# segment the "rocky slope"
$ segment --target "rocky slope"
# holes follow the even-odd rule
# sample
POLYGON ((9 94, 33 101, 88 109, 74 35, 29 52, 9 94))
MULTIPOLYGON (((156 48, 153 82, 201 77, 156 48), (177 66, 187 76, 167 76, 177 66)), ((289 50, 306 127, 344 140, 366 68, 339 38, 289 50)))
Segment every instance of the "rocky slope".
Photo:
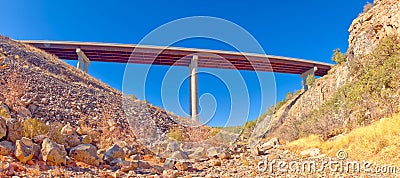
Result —
MULTIPOLYGON (((372 53, 382 39, 393 35, 400 34, 400 1, 396 0, 377 0, 372 7, 359 15, 352 23, 349 29, 350 34, 349 39, 349 47, 347 53, 347 62, 340 65, 336 65, 329 73, 320 79, 316 80, 315 85, 310 88, 307 92, 302 92, 289 101, 271 117, 271 123, 262 123, 259 125, 269 125, 263 129, 256 129, 253 137, 278 137, 283 140, 292 141, 298 138, 305 132, 303 128, 299 128, 299 124, 305 121, 313 112, 318 111, 323 104, 327 103, 338 90, 343 86, 355 80, 354 75, 351 71, 357 70, 352 68, 351 62, 357 60, 363 62, 372 62, 367 60, 371 58, 362 58, 365 56, 372 53)), ((319 132, 311 131, 312 133, 323 134, 329 137, 330 135, 334 136, 338 132, 343 132, 343 130, 339 131, 335 130, 351 122, 356 122, 356 113, 342 112, 338 111, 336 115, 328 115, 314 121, 313 125, 320 128, 319 132), (321 121, 325 119, 330 121, 321 121)), ((364 114, 369 114, 368 109, 364 114)), ((370 107, 379 108, 371 105, 370 107)))
POLYGON ((348 40, 349 46, 347 54, 350 61, 356 57, 360 57, 364 55, 369 54, 375 49, 381 39, 394 34, 400 34, 400 4, 398 0, 375 0, 373 7, 365 12, 360 14, 356 19, 354 19, 349 29, 350 35, 348 40))

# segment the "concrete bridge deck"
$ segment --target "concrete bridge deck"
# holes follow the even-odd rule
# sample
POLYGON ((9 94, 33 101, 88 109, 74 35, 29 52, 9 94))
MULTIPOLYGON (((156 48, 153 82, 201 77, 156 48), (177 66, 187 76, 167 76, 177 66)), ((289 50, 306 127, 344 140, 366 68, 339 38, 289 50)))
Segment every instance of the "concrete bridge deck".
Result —
POLYGON ((21 41, 46 51, 57 56, 62 59, 71 60, 79 59, 75 49, 81 49, 91 61, 130 63, 146 64, 165 65, 189 66, 193 54, 198 53, 199 57, 198 63, 198 67, 246 70, 284 73, 297 74, 301 74, 314 67, 319 68, 315 73, 316 76, 324 76, 333 65, 331 64, 301 59, 278 56, 248 53, 200 49, 171 47, 124 44, 98 43, 59 41, 21 41))

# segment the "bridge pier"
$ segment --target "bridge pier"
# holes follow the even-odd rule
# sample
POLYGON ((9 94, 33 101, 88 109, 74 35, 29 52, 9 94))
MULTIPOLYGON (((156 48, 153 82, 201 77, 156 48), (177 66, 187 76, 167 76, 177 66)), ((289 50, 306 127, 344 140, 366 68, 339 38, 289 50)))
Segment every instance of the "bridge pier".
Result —
POLYGON ((89 59, 85 54, 80 48, 76 48, 76 52, 78 56, 78 59, 77 68, 82 70, 87 73, 88 73, 88 67, 90 63, 90 60, 89 59), (83 70, 82 68, 83 65, 83 70))
POLYGON ((196 55, 194 55, 191 60, 190 64, 189 65, 189 71, 190 79, 189 77, 190 87, 190 111, 191 119, 197 121, 198 121, 198 56, 196 55))
POLYGON ((308 87, 306 83, 306 80, 308 76, 308 75, 312 74, 310 75, 315 75, 315 73, 318 69, 316 66, 312 68, 305 72, 300 75, 300 76, 302 79, 302 83, 304 91, 307 91, 308 89, 308 87))

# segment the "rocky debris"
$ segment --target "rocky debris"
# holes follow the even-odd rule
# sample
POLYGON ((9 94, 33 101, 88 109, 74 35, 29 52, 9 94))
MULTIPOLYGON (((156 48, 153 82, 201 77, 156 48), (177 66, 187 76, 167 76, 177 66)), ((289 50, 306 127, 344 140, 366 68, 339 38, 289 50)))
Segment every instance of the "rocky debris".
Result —
POLYGON ((206 152, 205 148, 201 147, 199 147, 195 149, 193 153, 188 156, 191 158, 203 158, 207 156, 207 152, 206 152))
POLYGON ((88 135, 83 135, 81 138, 82 145, 83 144, 91 144, 92 142, 92 138, 88 135))
POLYGON ((163 173, 163 177, 173 178, 177 178, 177 177, 181 176, 180 172, 177 170, 164 170, 163 173))
POLYGON ((144 161, 136 161, 138 164, 138 168, 143 169, 147 169, 151 168, 151 166, 148 162, 144 161))
POLYGON ((34 137, 33 140, 34 143, 41 145, 44 139, 49 137, 46 135, 38 135, 34 137))
POLYGON ((8 140, 14 143, 22 138, 22 124, 20 120, 13 118, 8 121, 7 122, 7 129, 8 133, 7 136, 7 140, 8 140))
POLYGON ((166 168, 171 169, 175 169, 175 165, 177 161, 176 160, 171 158, 167 158, 164 163, 163 166, 166 168))
POLYGON ((349 57, 349 60, 352 60, 353 58, 369 54, 375 49, 381 39, 394 34, 400 34, 400 12, 400 1, 396 0, 375 0, 373 7, 369 10, 365 12, 360 14, 352 23, 348 30, 350 34, 348 39, 349 47, 347 53, 349 57))
POLYGON ((189 159, 189 158, 186 152, 178 150, 178 151, 173 152, 170 157, 170 158, 174 159, 183 160, 189 159))
POLYGON ((61 130, 61 134, 67 135, 71 135, 75 134, 75 130, 71 125, 70 123, 66 123, 68 124, 64 126, 61 130))
POLYGON ((6 141, 1 141, 0 144, 0 155, 9 156, 10 156, 14 153, 15 149, 15 148, 12 142, 6 141))
POLYGON ((316 148, 309 148, 311 149, 303 150, 300 154, 301 156, 306 157, 314 157, 320 154, 321 150, 320 152, 320 149, 316 148))
POLYGON ((97 148, 94 146, 90 144, 82 144, 72 148, 70 151, 69 156, 76 161, 78 161, 86 163, 92 165, 98 166, 100 162, 100 160, 98 156, 97 155, 97 148))
POLYGON ((179 146, 178 142, 172 141, 174 142, 169 142, 167 146, 166 151, 168 153, 172 153, 180 150, 180 146, 179 146))
POLYGON ((130 171, 133 171, 139 167, 139 163, 137 162, 126 162, 121 168, 120 170, 126 173, 130 171))
POLYGON ((221 166, 222 164, 221 160, 217 159, 213 159, 210 161, 212 167, 213 166, 221 166))
POLYGON ((66 163, 66 159, 67 153, 63 145, 60 145, 52 141, 48 138, 46 138, 43 140, 41 152, 43 160, 45 161, 47 165, 65 165, 66 163))
POLYGON ((24 163, 32 159, 35 154, 34 147, 32 140, 31 140, 27 138, 23 137, 21 140, 17 140, 16 142, 15 149, 15 157, 20 161, 24 163))
POLYGON ((176 168, 180 171, 187 171, 189 169, 190 163, 188 162, 177 162, 175 165, 176 168))
POLYGON ((218 151, 217 148, 213 147, 212 147, 208 149, 207 150, 207 157, 216 157, 218 155, 218 151))
POLYGON ((103 160, 107 162, 108 163, 109 163, 113 160, 117 158, 122 158, 120 159, 124 160, 126 155, 125 154, 124 150, 116 144, 115 144, 111 147, 104 153, 103 160))
POLYGON ((223 152, 218 154, 217 157, 221 159, 230 159, 231 158, 231 154, 229 152, 225 151, 223 152))
POLYGON ((64 135, 66 139, 67 147, 74 147, 82 143, 81 142, 81 141, 78 135, 74 134, 64 134, 64 135))
POLYGON ((0 139, 1 139, 6 136, 7 132, 7 125, 6 120, 2 117, 0 115, 0 139))
POLYGON ((120 167, 124 166, 124 162, 125 164, 124 160, 121 159, 121 158, 118 158, 114 159, 109 163, 111 167, 112 166, 120 167))
POLYGON ((267 142, 263 143, 261 147, 263 151, 271 149, 275 146, 279 144, 279 142, 278 138, 273 138, 267 142))

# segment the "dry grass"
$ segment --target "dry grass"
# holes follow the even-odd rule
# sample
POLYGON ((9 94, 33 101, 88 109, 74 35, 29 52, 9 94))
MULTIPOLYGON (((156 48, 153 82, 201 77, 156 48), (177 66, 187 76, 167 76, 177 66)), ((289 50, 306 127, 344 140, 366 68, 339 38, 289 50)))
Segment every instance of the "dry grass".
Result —
POLYGON ((310 148, 319 148, 323 152, 331 156, 333 156, 341 149, 346 151, 351 159, 358 160, 364 160, 379 163, 386 163, 400 165, 400 156, 397 151, 400 150, 400 113, 390 118, 382 119, 368 126, 355 129, 346 135, 333 141, 323 141, 320 136, 312 135, 292 142, 288 144, 288 148, 294 152, 298 152, 310 148))

